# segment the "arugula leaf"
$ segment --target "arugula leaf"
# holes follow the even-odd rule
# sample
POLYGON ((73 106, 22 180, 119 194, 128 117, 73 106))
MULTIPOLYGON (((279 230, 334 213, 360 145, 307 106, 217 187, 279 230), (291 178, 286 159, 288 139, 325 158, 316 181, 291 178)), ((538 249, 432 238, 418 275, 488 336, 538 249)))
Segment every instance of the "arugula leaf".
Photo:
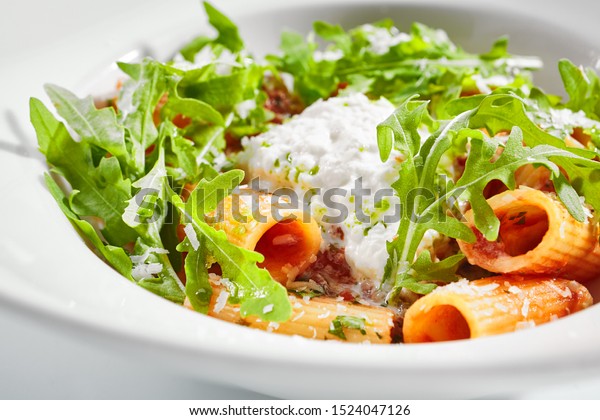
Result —
POLYGON ((193 39, 180 49, 180 53, 188 62, 193 62, 196 54, 213 41, 210 37, 204 36, 198 36, 193 39))
POLYGON ((508 56, 508 37, 501 37, 495 41, 490 51, 487 53, 480 55, 481 58, 487 60, 496 60, 508 56))
POLYGON ((128 201, 121 217, 125 223, 136 231, 138 236, 135 249, 139 257, 138 265, 133 268, 134 272, 141 267, 147 264, 160 264, 159 271, 147 274, 142 270, 140 276, 133 276, 139 285, 159 295, 178 303, 182 303, 185 297, 183 285, 172 265, 164 246, 160 233, 164 225, 167 214, 167 199, 166 195, 169 188, 164 156, 165 152, 164 143, 169 131, 161 126, 160 137, 157 146, 158 156, 152 169, 144 176, 131 185, 139 191, 128 201))
POLYGON ((382 123, 377 126, 377 138, 381 161, 387 161, 394 147, 404 153, 411 155, 416 155, 421 142, 420 135, 418 131, 427 109, 427 102, 423 101, 413 101, 414 97, 408 100, 401 106, 387 119, 382 123))
POLYGON ((210 123, 221 126, 225 123, 222 114, 217 111, 214 107, 207 103, 194 98, 182 98, 177 93, 177 88, 175 88, 169 98, 169 100, 163 108, 161 112, 163 113, 165 119, 172 120, 178 115, 182 115, 195 118, 193 119, 210 123))
POLYGON ((508 61, 507 38, 501 38, 495 43, 490 52, 479 56, 467 53, 450 41, 443 31, 437 30, 418 23, 413 24, 409 33, 401 33, 389 19, 370 25, 363 25, 345 32, 340 26, 321 22, 314 22, 314 32, 324 42, 314 42, 312 33, 306 41, 298 34, 286 32, 282 35, 281 44, 282 55, 278 57, 270 56, 269 60, 280 71, 292 74, 294 78, 294 89, 306 104, 331 95, 343 84, 350 83, 353 90, 355 80, 360 80, 362 91, 372 97, 384 96, 395 103, 401 103, 408 97, 418 93, 423 99, 435 99, 430 104, 434 112, 443 115, 443 105, 451 99, 456 98, 469 82, 476 90, 474 79, 476 75, 480 80, 499 75, 506 76, 507 85, 516 88, 531 86, 529 70, 539 68, 541 62, 533 59, 508 61), (515 75, 514 67, 519 67, 519 74, 515 75), (318 49, 324 43, 324 50, 318 49))
POLYGON ((363 318, 353 316, 339 315, 332 321, 331 326, 328 332, 332 335, 336 336, 346 341, 346 336, 344 332, 344 328, 354 329, 359 330, 362 335, 366 335, 365 323, 365 319, 363 318))
POLYGON ((166 201, 167 175, 164 156, 165 152, 163 147, 164 137, 158 143, 158 158, 150 171, 144 176, 133 183, 132 187, 139 190, 127 203, 127 207, 124 209, 122 217, 126 224, 135 230, 143 238, 150 241, 155 241, 159 240, 159 234, 166 215, 165 209, 166 201))
POLYGON ((198 239, 203 238, 202 242, 208 254, 212 256, 221 267, 223 277, 228 279, 235 286, 234 290, 230 290, 231 298, 240 301, 241 305, 240 310, 242 316, 255 315, 264 320, 278 322, 286 321, 290 317, 292 312, 286 289, 272 278, 268 271, 258 268, 256 264, 263 261, 264 257, 260 254, 237 246, 229 242, 226 235, 223 231, 218 231, 204 221, 204 213, 214 210, 222 197, 223 187, 227 195, 243 177, 243 171, 231 171, 220 175, 211 181, 205 180, 197 186, 186 203, 174 192, 170 193, 172 203, 180 212, 185 223, 191 224, 198 239), (263 308, 268 305, 273 305, 273 310, 265 314, 263 308))
POLYGON ((241 183, 245 175, 243 170, 235 169, 218 175, 210 180, 205 178, 200 180, 190 195, 186 203, 187 212, 193 217, 203 221, 206 214, 210 213, 217 209, 220 202, 227 196, 241 183))
POLYGON ((171 136, 171 149, 176 158, 177 158, 172 167, 184 172, 183 179, 189 182, 195 181, 198 177, 199 167, 197 163, 196 153, 197 151, 192 142, 179 135, 171 136))
POLYGON ((458 267, 464 260, 465 256, 460 252, 444 259, 444 260, 433 262, 429 250, 423 250, 418 256, 414 263, 412 269, 415 272, 411 273, 411 278, 419 282, 424 281, 451 282, 457 280, 456 271, 458 267))
POLYGON ((187 98, 192 98, 210 105, 222 113, 228 113, 232 111, 235 105, 247 99, 251 99, 256 95, 256 91, 262 82, 264 69, 260 66, 252 64, 245 68, 237 69, 229 75, 215 76, 205 81, 189 80, 184 77, 178 85, 178 93, 187 98))
POLYGON ((244 44, 239 34, 237 26, 228 18, 209 3, 205 1, 204 6, 207 15, 209 19, 209 23, 217 30, 219 34, 215 42, 219 43, 223 45, 233 52, 238 52, 244 48, 244 44))
MULTIPOLYGON (((158 63, 150 59, 145 59, 136 72, 137 78, 133 78, 124 83, 119 95, 120 117, 121 122, 126 129, 127 137, 131 145, 132 164, 137 175, 144 174, 146 149, 156 142, 158 138, 158 131, 153 118, 156 106, 167 90, 166 79, 162 66, 158 63)), ((121 70, 127 67, 120 64, 121 70)))
POLYGON ((192 226, 188 224, 185 229, 192 229, 195 241, 198 241, 197 245, 193 245, 187 236, 178 247, 178 251, 187 252, 185 260, 185 268, 186 278, 185 293, 195 311, 203 313, 208 313, 211 297, 213 292, 212 287, 209 281, 207 266, 209 257, 206 253, 205 239, 196 237, 192 226))
POLYGON ((335 43, 336 47, 340 49, 345 54, 351 53, 352 48, 352 40, 349 34, 345 32, 343 28, 339 25, 335 25, 321 21, 315 21, 313 25, 314 32, 324 40, 335 43))
POLYGON ((90 147, 87 143, 74 141, 63 124, 58 121, 45 107, 40 101, 32 100, 31 105, 33 116, 32 121, 40 140, 40 150, 45 153, 48 163, 52 166, 54 171, 64 176, 74 190, 69 200, 71 208, 79 217, 86 216, 92 216, 101 218, 104 225, 101 231, 103 235, 109 243, 119 246, 135 241, 136 233, 124 223, 121 218, 127 200, 131 198, 131 185, 129 180, 123 179, 120 167, 116 157, 107 158, 103 157, 97 167, 93 163, 90 147))
POLYGON ((52 142, 54 137, 70 136, 64 125, 54 118, 52 114, 38 98, 30 98, 29 104, 30 108, 30 120, 36 132, 39 148, 42 154, 47 154, 48 145, 52 142))
POLYGON ((132 264, 128 256, 122 248, 104 244, 101 238, 90 223, 79 218, 71 209, 68 201, 63 192, 49 174, 45 173, 44 176, 45 182, 51 194, 58 204, 60 208, 67 217, 79 231, 95 248, 106 261, 117 271, 122 275, 130 280, 133 280, 131 276, 132 264))
MULTIPOLYGON (((505 145, 484 135, 482 131, 472 129, 484 123, 493 130, 499 130, 508 118, 505 109, 516 110, 512 103, 520 103, 517 97, 491 95, 482 99, 478 107, 464 112, 445 124, 421 145, 417 143, 415 121, 422 119, 422 114, 414 114, 412 110, 423 109, 422 103, 405 102, 398 110, 378 127, 378 133, 384 152, 389 150, 390 138, 394 139, 396 148, 403 153, 405 159, 400 166, 398 181, 392 185, 401 201, 403 210, 396 238, 387 244, 389 257, 384 272, 384 285, 392 279, 395 292, 401 287, 415 286, 424 260, 417 259, 417 249, 426 231, 432 229, 452 238, 470 241, 475 239, 472 231, 452 215, 455 203, 459 200, 469 201, 474 214, 475 226, 488 240, 496 240, 500 223, 482 194, 489 181, 498 180, 510 188, 514 188, 514 173, 519 167, 530 164, 541 165, 549 169, 559 197, 573 216, 579 220, 585 220, 583 208, 573 188, 560 172, 559 165, 569 171, 571 167, 592 169, 600 169, 600 163, 582 157, 562 147, 542 143, 546 134, 530 128, 531 122, 524 124, 532 136, 528 141, 537 145, 533 147, 523 146, 523 131, 517 126, 509 128, 511 133, 505 145), (443 157, 455 143, 461 143, 461 139, 469 139, 470 151, 463 174, 456 183, 438 176, 438 168, 443 157), (494 161, 493 156, 499 149, 503 152, 494 161)), ((520 121, 517 113, 516 122, 520 121)))
POLYGON ((569 96, 569 101, 564 105, 568 108, 576 112, 582 110, 590 118, 600 120, 600 79, 597 73, 593 69, 580 67, 575 66, 570 60, 563 59, 559 61, 559 70, 566 90, 569 96))
POLYGON ((136 242, 134 250, 134 254, 130 257, 135 264, 132 270, 132 276, 137 284, 153 293, 179 304, 183 304, 185 297, 185 288, 181 282, 177 274, 172 267, 166 250, 162 247, 162 243, 153 241, 148 243, 145 238, 139 237, 136 242))
POLYGON ((125 142, 124 128, 117 121, 115 112, 113 108, 96 109, 92 96, 80 99, 66 89, 53 85, 47 84, 45 88, 48 95, 54 104, 59 114, 80 137, 81 141, 100 147, 118 158, 121 164, 126 164, 128 157, 125 142))
MULTIPOLYGON (((557 138, 543 130, 532 121, 526 110, 524 100, 513 95, 501 94, 497 95, 490 95, 482 99, 475 114, 469 123, 472 128, 486 127, 492 135, 502 131, 510 131, 513 124, 517 126, 522 130, 524 143, 529 147, 550 146, 570 152, 563 156, 556 155, 551 161, 567 172, 571 184, 596 210, 600 210, 600 193, 592 181, 600 168, 600 164, 593 159, 598 155, 594 152, 589 150, 567 147, 564 140, 557 138)), ((568 195, 572 196, 573 192, 569 192, 564 189, 565 183, 558 179, 559 175, 555 173, 553 181, 560 182, 557 192, 567 207, 572 216, 578 220, 583 220, 583 212, 580 206, 566 205, 570 202, 574 204, 572 200, 567 199, 568 195)))

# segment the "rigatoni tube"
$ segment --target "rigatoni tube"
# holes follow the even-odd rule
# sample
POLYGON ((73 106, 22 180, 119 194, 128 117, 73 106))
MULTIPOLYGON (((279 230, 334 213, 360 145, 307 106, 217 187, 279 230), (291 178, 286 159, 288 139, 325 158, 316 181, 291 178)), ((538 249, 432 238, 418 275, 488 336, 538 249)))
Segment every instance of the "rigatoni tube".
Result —
POLYGON ((409 343, 434 342, 473 338, 494 335, 542 324, 586 308, 592 304, 592 297, 585 287, 574 281, 542 277, 528 278, 517 276, 500 276, 470 282, 466 280, 440 287, 415 302, 406 312, 403 328, 404 342, 409 343))
POLYGON ((579 281, 585 281, 597 277, 600 266, 600 251, 598 247, 598 228, 591 218, 582 223, 574 219, 563 205, 554 195, 523 187, 517 190, 504 192, 486 200, 500 221, 499 235, 497 241, 489 241, 475 228, 472 209, 465 213, 466 223, 471 227, 477 238, 474 243, 459 241, 459 246, 470 263, 495 273, 545 274, 563 277, 579 281))
MULTIPOLYGON (((208 315, 222 320, 266 331, 287 335, 296 335, 308 338, 324 340, 338 340, 352 342, 369 342, 375 344, 388 344, 392 342, 395 329, 395 313, 389 309, 345 302, 337 299, 324 297, 303 298, 295 295, 289 295, 293 313, 288 321, 280 323, 266 322, 255 316, 241 317, 239 305, 227 303, 228 293, 226 288, 216 276, 212 276, 213 293, 210 301, 208 315), (358 328, 349 327, 345 319, 355 320, 358 328)), ((186 307, 192 309, 186 298, 186 307)), ((267 313, 270 308, 266 307, 267 313)))
POLYGON ((272 277, 284 285, 293 280, 311 264, 315 261, 321 244, 321 231, 316 222, 299 208, 294 208, 284 201, 279 207, 276 203, 282 203, 281 197, 278 199, 272 195, 245 189, 243 194, 233 194, 224 199, 217 213, 212 216, 216 219, 213 225, 216 229, 225 231, 230 242, 247 249, 259 252, 266 258, 258 265, 269 270, 272 277))

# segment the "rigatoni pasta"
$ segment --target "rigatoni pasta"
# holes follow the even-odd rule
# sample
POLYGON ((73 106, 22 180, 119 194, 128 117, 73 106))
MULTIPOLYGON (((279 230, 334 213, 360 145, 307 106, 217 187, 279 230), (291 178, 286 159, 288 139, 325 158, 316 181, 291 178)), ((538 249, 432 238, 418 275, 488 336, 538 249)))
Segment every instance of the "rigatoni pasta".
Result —
POLYGON ((592 298, 586 288, 574 281, 542 276, 523 277, 519 276, 500 276, 472 281, 464 280, 438 288, 431 293, 415 302, 408 310, 405 316, 403 328, 403 335, 405 343, 416 343, 455 340, 495 335, 540 325, 586 308, 592 304, 592 298))
POLYGON ((597 250, 598 240, 598 229, 596 223, 590 219, 580 223, 572 217, 562 203, 553 195, 529 188, 522 187, 516 190, 503 192, 486 200, 500 221, 500 228, 497 241, 489 241, 474 227, 473 212, 468 210, 464 217, 478 239, 473 243, 458 241, 461 249, 471 264, 479 266, 487 270, 498 273, 545 274, 556 276, 566 276, 574 280, 585 281, 597 277, 600 264, 600 255, 597 250))
MULTIPOLYGON (((229 322, 261 330, 287 335, 295 335, 307 338, 326 340, 336 340, 354 342, 366 342, 374 344, 390 344, 395 337, 397 328, 395 321, 395 315, 392 310, 345 302, 341 299, 290 295, 289 299, 292 306, 293 313, 288 321, 279 323, 266 321, 257 316, 248 316, 243 318, 240 313, 239 305, 232 304, 227 301, 229 295, 226 288, 217 276, 212 276, 213 293, 209 307, 208 315, 229 322)), ((186 306, 192 308, 187 301, 186 306)))
POLYGON ((285 285, 295 279, 297 275, 305 270, 315 260, 321 244, 321 232, 317 224, 312 217, 299 209, 284 205, 278 206, 282 199, 269 194, 261 193, 245 188, 238 194, 234 194, 225 198, 216 213, 211 216, 215 221, 212 225, 218 230, 223 230, 231 242, 241 247, 259 252, 264 256, 264 260, 259 266, 266 268, 275 279, 285 285))

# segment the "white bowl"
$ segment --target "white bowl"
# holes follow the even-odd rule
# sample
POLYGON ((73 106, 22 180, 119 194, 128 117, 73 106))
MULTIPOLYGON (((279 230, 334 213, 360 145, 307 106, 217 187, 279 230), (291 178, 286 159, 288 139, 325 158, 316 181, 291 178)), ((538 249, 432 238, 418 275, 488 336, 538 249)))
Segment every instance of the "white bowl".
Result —
MULTIPOLYGON (((600 305, 553 323, 517 333, 469 341, 415 345, 374 346, 315 341, 260 332, 192 313, 132 285, 103 263, 84 244, 43 187, 42 174, 46 167, 35 147, 25 104, 29 96, 42 97, 41 86, 46 81, 76 89, 79 95, 108 88, 105 82, 111 78, 110 62, 148 50, 161 59, 168 56, 185 40, 206 28, 197 1, 170 3, 143 3, 143 7, 127 8, 101 29, 93 26, 33 54, 17 53, 15 48, 6 50, 13 56, 4 71, 10 73, 12 82, 5 88, 2 104, 7 111, 0 125, 0 183, 2 202, 0 209, 0 304, 83 340, 186 374, 234 385, 275 396, 293 398, 414 398, 477 397, 512 394, 539 386, 589 377, 600 373, 600 305)), ((454 41, 471 51, 484 52, 499 35, 510 34, 512 52, 541 56, 549 66, 536 78, 543 87, 560 93, 556 60, 565 56, 582 65, 595 65, 600 54, 600 45, 591 43, 600 33, 599 27, 585 26, 591 9, 563 7, 539 13, 515 0, 507 1, 502 9, 482 6, 469 1, 460 1, 451 6, 389 2, 379 3, 336 1, 320 7, 317 1, 293 0, 284 4, 220 2, 216 5, 238 22, 249 49, 258 55, 275 50, 282 27, 306 32, 315 18, 351 25, 391 16, 402 29, 414 20, 446 29, 454 41), (571 16, 558 25, 550 23, 553 16, 571 16), (579 23, 568 29, 569 22, 579 23)))

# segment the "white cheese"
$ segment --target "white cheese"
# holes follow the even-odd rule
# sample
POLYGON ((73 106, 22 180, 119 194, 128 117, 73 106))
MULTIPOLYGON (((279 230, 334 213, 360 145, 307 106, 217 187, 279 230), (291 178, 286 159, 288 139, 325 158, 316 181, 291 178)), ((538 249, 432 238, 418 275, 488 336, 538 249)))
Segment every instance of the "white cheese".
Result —
POLYGON ((229 297, 229 293, 227 291, 223 290, 222 290, 219 294, 216 300, 216 302, 213 311, 215 312, 213 313, 218 313, 222 311, 226 305, 229 297))
POLYGON ((235 106, 235 110, 239 117, 243 119, 245 119, 249 116, 250 112, 256 108, 256 101, 253 99, 248 99, 250 100, 246 100, 239 103, 235 106))
POLYGON ((328 61, 336 61, 342 58, 343 57, 343 53, 342 51, 338 49, 339 50, 334 50, 320 51, 318 50, 313 53, 313 58, 315 62, 328 61))
POLYGON ((528 317, 530 302, 528 298, 525 298, 523 301, 523 306, 522 304, 521 312, 522 316, 526 318, 528 317))
POLYGON ((162 248, 152 247, 148 247, 144 252, 143 254, 139 255, 131 255, 130 258, 133 264, 139 264, 143 263, 148 259, 151 254, 169 254, 168 250, 162 248))
POLYGON ((370 44, 370 49, 374 54, 381 55, 386 54, 390 48, 401 43, 410 41, 413 38, 408 34, 400 32, 397 28, 393 27, 389 29, 366 24, 361 26, 361 28, 367 35, 367 39, 370 44))
POLYGON ((198 238, 194 229, 191 223, 185 225, 184 230, 184 231, 194 250, 198 250, 200 244, 198 238))
POLYGON ((505 76, 501 75, 495 75, 487 78, 483 77, 479 74, 475 74, 470 77, 475 83, 480 93, 487 94, 491 93, 493 87, 499 87, 507 85, 514 81, 505 76))
MULTIPOLYGON (((192 62, 186 60, 181 54, 177 54, 173 60, 172 66, 181 70, 187 71, 204 67, 213 64, 215 65, 215 73, 218 75, 225 76, 231 74, 232 67, 241 67, 241 65, 238 61, 238 54, 232 52, 227 49, 223 49, 217 56, 214 51, 211 45, 207 45, 195 54, 192 62)), ((245 56, 242 51, 241 59, 244 64, 249 64, 247 63, 253 61, 245 56)))
POLYGON ((163 267, 162 263, 143 263, 137 265, 133 267, 132 272, 132 277, 137 281, 139 281, 151 278, 156 274, 158 274, 162 271, 163 267))

